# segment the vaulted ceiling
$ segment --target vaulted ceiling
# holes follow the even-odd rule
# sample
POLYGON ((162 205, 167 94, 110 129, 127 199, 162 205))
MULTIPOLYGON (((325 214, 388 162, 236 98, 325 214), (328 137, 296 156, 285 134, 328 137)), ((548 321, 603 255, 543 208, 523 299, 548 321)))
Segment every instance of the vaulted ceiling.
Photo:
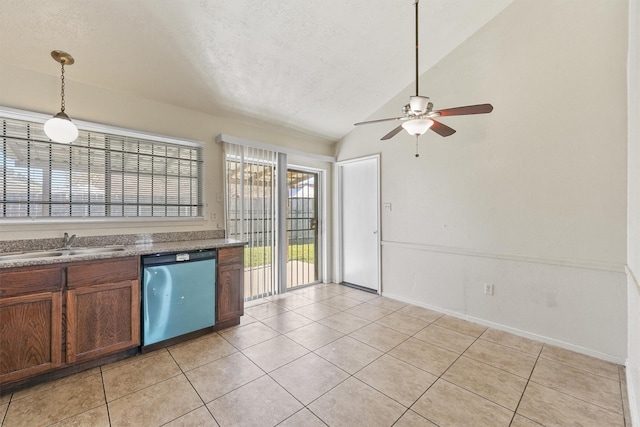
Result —
MULTIPOLYGON (((352 129, 355 122, 364 120, 414 81, 414 0, 291 0, 269 1, 235 0, 69 0, 45 1, 4 0, 0 14, 0 45, 3 55, 0 61, 53 76, 59 75, 59 67, 49 56, 50 50, 59 49, 72 53, 77 63, 67 69, 66 77, 69 82, 75 81, 220 116, 238 115, 300 130, 337 141, 352 129)), ((421 0, 420 5, 420 69, 427 70, 509 5, 514 0, 421 0)))

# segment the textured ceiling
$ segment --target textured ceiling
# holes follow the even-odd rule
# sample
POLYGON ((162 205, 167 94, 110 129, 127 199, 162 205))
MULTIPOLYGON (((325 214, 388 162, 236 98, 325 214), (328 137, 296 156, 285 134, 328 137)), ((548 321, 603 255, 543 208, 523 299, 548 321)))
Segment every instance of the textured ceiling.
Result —
MULTIPOLYGON (((0 15, 0 42, 4 62, 55 76, 60 71, 49 56, 50 50, 59 49, 72 53, 77 62, 65 73, 68 79, 212 114, 251 117, 337 140, 352 130, 354 122, 363 120, 414 81, 414 0, 287 0, 273 1, 227 0, 61 0, 54 1, 3 0, 0 15)), ((514 0, 421 0, 420 5, 421 72, 433 65, 507 6, 514 0)))

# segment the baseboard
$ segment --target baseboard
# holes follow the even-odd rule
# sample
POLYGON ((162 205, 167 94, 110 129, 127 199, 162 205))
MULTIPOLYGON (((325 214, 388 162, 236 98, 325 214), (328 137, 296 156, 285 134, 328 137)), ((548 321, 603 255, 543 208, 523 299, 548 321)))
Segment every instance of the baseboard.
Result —
POLYGON ((626 361, 625 358, 611 355, 569 343, 549 337, 536 334, 489 321, 457 312, 406 298, 386 292, 382 292, 382 296, 397 300, 458 318, 506 332, 519 336, 559 347, 620 365, 625 365, 626 361))
POLYGON ((630 376, 632 371, 636 367, 630 366, 630 361, 627 361, 626 368, 626 373, 627 395, 628 403, 632 426, 640 426, 640 405, 636 405, 633 403, 639 402, 638 398, 640 397, 639 393, 640 391, 635 389, 635 384, 632 377, 630 376))

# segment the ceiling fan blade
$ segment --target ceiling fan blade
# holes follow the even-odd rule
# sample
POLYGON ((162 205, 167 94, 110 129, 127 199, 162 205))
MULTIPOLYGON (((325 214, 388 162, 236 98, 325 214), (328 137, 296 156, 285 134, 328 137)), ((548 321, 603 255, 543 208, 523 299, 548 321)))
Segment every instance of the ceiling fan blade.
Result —
POLYGON ((441 110, 436 111, 440 117, 465 115, 480 114, 489 113, 493 110, 493 106, 490 104, 478 104, 480 105, 475 105, 459 107, 441 110))
POLYGON ((403 129, 402 125, 399 125, 387 134, 380 139, 382 140, 386 140, 390 139, 396 135, 403 130, 403 129))
POLYGON ((406 117, 396 117, 394 118, 389 118, 373 120, 355 123, 354 125, 356 126, 365 124, 369 124, 382 122, 389 121, 402 120, 406 120, 406 117))
POLYGON ((442 123, 432 119, 433 123, 434 122, 430 129, 438 134, 443 137, 447 137, 455 133, 457 131, 442 123))

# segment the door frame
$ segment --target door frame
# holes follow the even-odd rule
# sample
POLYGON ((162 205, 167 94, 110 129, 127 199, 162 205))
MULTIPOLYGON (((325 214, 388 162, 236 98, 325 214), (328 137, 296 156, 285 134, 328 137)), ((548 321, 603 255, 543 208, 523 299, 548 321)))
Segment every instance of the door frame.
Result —
MULTIPOLYGON (((326 249, 326 240, 327 236, 325 223, 327 219, 326 204, 325 198, 326 194, 325 190, 326 186, 326 170, 304 166, 300 166, 294 163, 287 163, 286 168, 287 173, 291 169, 303 172, 316 174, 317 178, 315 189, 314 189, 317 200, 316 214, 317 218, 316 233, 316 244, 315 253, 317 261, 317 276, 314 282, 292 288, 291 290, 324 282, 327 276, 326 249)), ((280 284, 280 293, 287 292, 286 280, 287 282, 286 272, 287 256, 283 256, 283 265, 278 267, 284 271, 284 279, 280 284)), ((283 215, 281 227, 284 227, 286 236, 286 230, 287 212, 285 203, 285 207, 283 215)), ((284 186, 286 190, 288 200, 288 186, 285 172, 284 186)), ((285 236, 283 242, 286 242, 285 248, 289 245, 285 236)))
MULTIPOLYGON (((305 172, 314 173, 318 175, 318 180, 315 190, 318 196, 318 206, 317 213, 318 217, 316 249, 318 276, 315 282, 308 285, 325 282, 328 276, 327 265, 327 206, 326 199, 327 195, 326 191, 327 185, 326 181, 327 177, 326 170, 307 166, 301 166, 296 163, 289 163, 285 157, 281 167, 284 171, 283 176, 277 175, 279 180, 278 200, 279 212, 284 212, 284 214, 278 213, 278 242, 287 242, 286 234, 287 226, 287 201, 288 197, 287 178, 287 173, 290 168, 305 172)), ((280 294, 287 292, 287 244, 278 244, 279 248, 278 252, 279 258, 278 262, 279 277, 277 281, 278 285, 278 291, 280 294)), ((299 289, 307 285, 302 285, 292 289, 299 289)))
POLYGON ((335 162, 335 189, 334 202, 336 218, 335 231, 334 235, 336 243, 334 246, 335 252, 334 258, 336 283, 342 283, 344 270, 343 247, 343 206, 342 202, 343 190, 343 166, 361 161, 376 160, 376 228, 377 278, 377 293, 381 295, 382 287, 381 254, 381 215, 380 213, 381 203, 380 162, 380 153, 377 154, 335 162))

